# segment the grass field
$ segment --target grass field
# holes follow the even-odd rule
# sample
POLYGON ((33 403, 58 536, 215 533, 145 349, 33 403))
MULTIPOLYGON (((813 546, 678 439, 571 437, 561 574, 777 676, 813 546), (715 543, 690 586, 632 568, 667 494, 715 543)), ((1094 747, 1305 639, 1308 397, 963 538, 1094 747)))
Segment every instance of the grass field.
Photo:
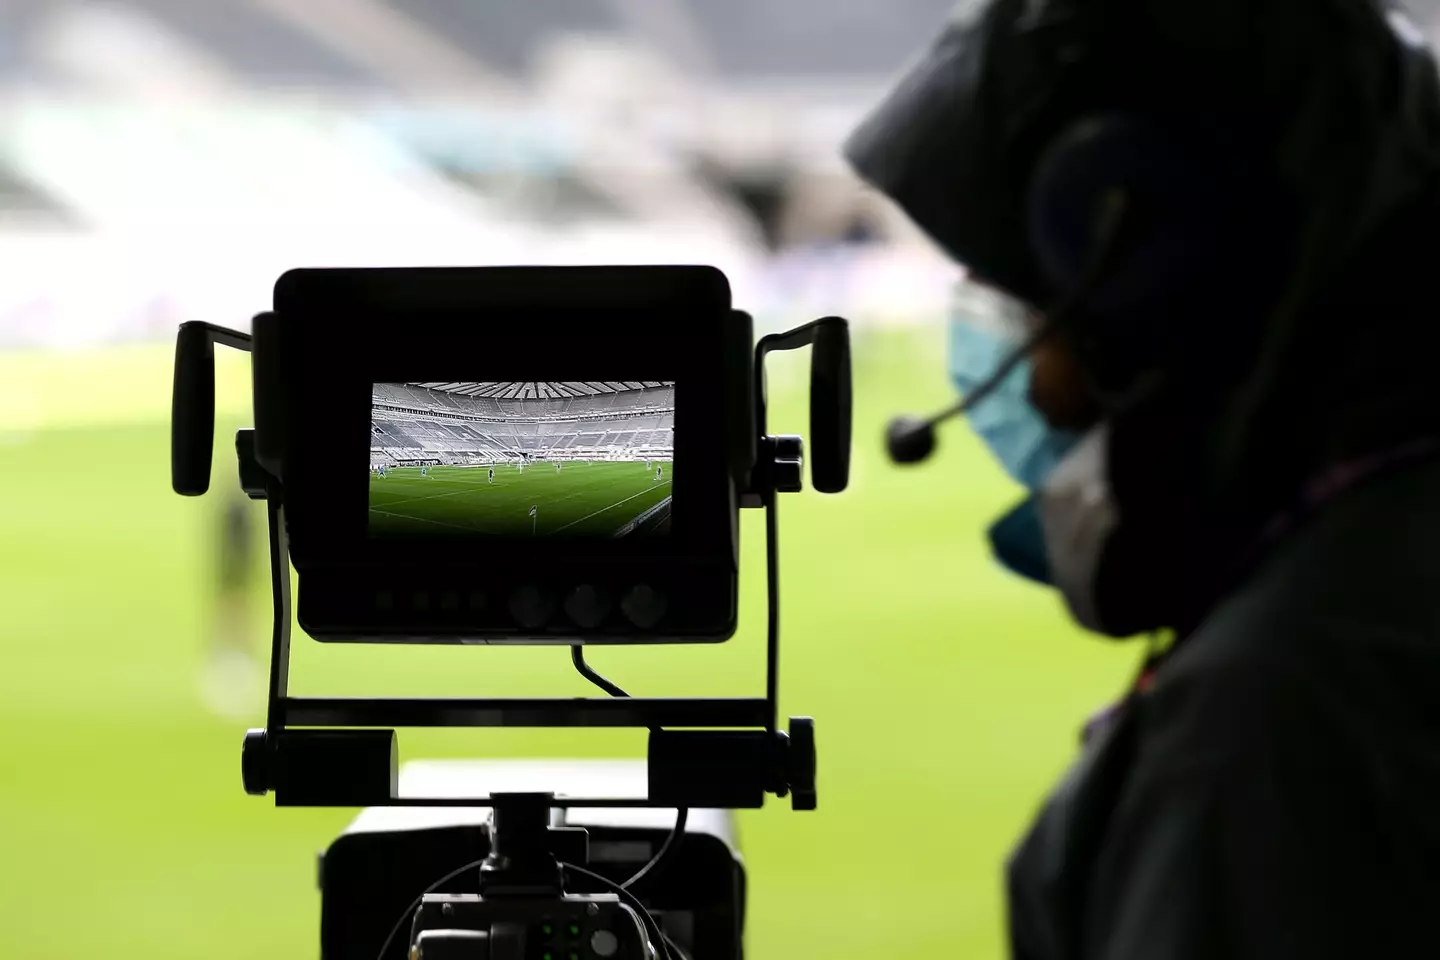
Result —
MULTIPOLYGON (((222 720, 205 711, 197 683, 212 622, 213 541, 221 499, 182 500, 168 486, 169 347, 58 359, 0 355, 0 409, 7 410, 0 465, 0 957, 28 960, 266 960, 317 956, 316 856, 354 811, 281 809, 241 791, 239 749, 243 728, 262 720, 222 720)), ((1086 638, 1068 623, 1056 598, 997 571, 982 541, 985 524, 1014 501, 1017 493, 960 424, 945 428, 932 463, 904 471, 883 462, 880 440, 884 419, 896 411, 934 409, 947 400, 940 332, 856 338, 856 456, 851 490, 836 497, 800 494, 782 500, 783 711, 817 717, 820 766, 820 809, 797 815, 782 801, 740 817, 750 888, 747 928, 750 960, 992 959, 1002 957, 1002 862, 1045 791, 1072 756, 1082 718, 1117 691, 1139 651, 1086 638)), ((301 695, 586 696, 562 649, 346 647, 313 643, 296 633, 292 690, 301 695)), ((755 695, 763 682, 763 517, 747 513, 742 528, 742 629, 732 642, 714 647, 602 650, 591 660, 636 695, 755 695)), ((643 731, 401 731, 402 756, 638 756, 643 731)), ((787 354, 771 376, 773 430, 804 432, 803 380, 787 354)), ((220 351, 223 419, 233 429, 247 384, 241 358, 220 351)), ((234 461, 219 460, 215 485, 234 483, 234 461)), ((234 448, 221 436, 217 457, 234 448)))
POLYGON ((383 478, 372 472, 369 495, 369 532, 378 536, 458 536, 607 538, 635 529, 643 533, 664 529, 673 477, 671 463, 570 461, 559 465, 539 461, 523 467, 508 462, 491 468, 479 466, 433 466, 423 474, 421 467, 391 467, 383 478))

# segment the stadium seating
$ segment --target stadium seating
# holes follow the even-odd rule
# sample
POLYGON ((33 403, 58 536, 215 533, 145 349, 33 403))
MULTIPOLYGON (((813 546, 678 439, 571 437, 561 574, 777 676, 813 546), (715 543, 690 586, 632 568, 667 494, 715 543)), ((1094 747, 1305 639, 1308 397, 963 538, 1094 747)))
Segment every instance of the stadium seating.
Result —
MULTIPOLYGON (((666 383, 634 388, 627 384, 584 384, 596 393, 559 399, 503 399, 476 396, 414 384, 378 383, 372 391, 372 465, 436 460, 448 463, 490 463, 520 460, 643 459, 670 460, 673 455, 674 386, 666 383)), ((558 388, 525 391, 534 395, 560 392, 567 384, 526 385, 558 388)))

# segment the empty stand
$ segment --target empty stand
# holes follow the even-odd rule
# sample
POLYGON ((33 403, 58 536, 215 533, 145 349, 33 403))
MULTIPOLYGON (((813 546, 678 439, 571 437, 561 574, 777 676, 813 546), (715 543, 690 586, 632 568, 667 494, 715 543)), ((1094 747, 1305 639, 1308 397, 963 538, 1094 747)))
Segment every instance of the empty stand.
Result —
POLYGON ((428 461, 475 464, 533 460, 671 459, 673 455, 674 385, 662 382, 492 383, 458 384, 379 383, 372 390, 371 465, 428 461))

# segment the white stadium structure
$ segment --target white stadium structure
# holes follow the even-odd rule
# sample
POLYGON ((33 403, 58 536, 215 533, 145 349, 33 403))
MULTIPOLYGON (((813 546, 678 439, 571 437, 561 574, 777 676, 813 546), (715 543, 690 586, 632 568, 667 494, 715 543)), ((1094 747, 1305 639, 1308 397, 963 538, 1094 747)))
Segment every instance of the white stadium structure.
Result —
POLYGON ((394 465, 443 464, 476 465, 538 461, 673 460, 674 388, 673 382, 485 382, 463 383, 376 383, 372 393, 371 468, 394 465))
POLYGON ((0 6, 0 245, 8 280, 0 289, 0 349, 170 339, 178 322, 200 320, 241 328, 270 302, 274 279, 290 267, 674 262, 717 264, 763 332, 841 311, 860 323, 878 307, 895 320, 938 316, 954 274, 890 208, 862 189, 840 161, 838 142, 899 67, 942 23, 954 0, 899 0, 857 7, 814 0, 663 0, 655 2, 424 0, 6 0, 0 6), (848 243, 858 218, 879 241, 848 243))
MULTIPOLYGON (((178 322, 200 320, 241 328, 270 302, 273 280, 289 267, 674 262, 716 264, 762 333, 838 312, 859 326, 934 322, 946 312, 956 269, 890 206, 858 183, 838 155, 841 139, 953 12, 955 1, 697 0, 7 0, 0 2, 0 249, 7 280, 0 288, 0 349, 170 339, 178 322)), ((1440 23, 1440 0, 1408 0, 1424 31, 1440 23)))

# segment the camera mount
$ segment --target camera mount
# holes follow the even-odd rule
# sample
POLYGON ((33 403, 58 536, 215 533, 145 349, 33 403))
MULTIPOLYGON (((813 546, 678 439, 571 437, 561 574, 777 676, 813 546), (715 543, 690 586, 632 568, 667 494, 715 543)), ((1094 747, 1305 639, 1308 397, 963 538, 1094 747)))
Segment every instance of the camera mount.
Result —
MULTIPOLYGON (((611 893, 577 894, 566 892, 566 873, 583 880, 600 878, 581 864, 586 863, 588 836, 583 829, 550 826, 549 821, 555 801, 553 793, 496 795, 488 828, 489 852, 478 866, 477 894, 447 894, 426 890, 414 905, 409 941, 412 960, 445 960, 452 957, 586 956, 598 960, 674 958, 663 927, 626 885, 614 885, 611 893)), ((402 917, 378 952, 383 957, 395 939, 402 917)), ((472 862, 459 870, 464 873, 478 865, 472 862)))
MULTIPOLYGON (((647 797, 550 797, 546 807, 674 807, 759 808, 766 794, 790 798, 794 810, 816 808, 815 724, 809 717, 790 717, 787 731, 779 728, 778 494, 801 490, 805 447, 802 437, 768 434, 765 359, 769 353, 811 346, 810 417, 812 483, 821 493, 841 492, 848 482, 851 417, 850 347, 847 321, 832 316, 762 340, 743 361, 753 374, 752 433, 729 451, 734 474, 747 478, 738 491, 738 506, 766 511, 768 610, 765 696, 746 698, 541 698, 527 699, 307 698, 291 696, 288 689, 292 609, 284 482, 274 465, 274 411, 269 395, 274 370, 258 356, 254 362, 256 427, 236 432, 240 484, 249 497, 266 502, 270 556, 273 620, 266 726, 246 733, 241 757, 245 791, 257 796, 273 792, 278 806, 495 806, 500 799, 399 796, 397 727, 632 727, 649 729, 647 797)), ((256 337, 206 323, 184 323, 177 338, 172 427, 172 485, 178 494, 196 496, 208 490, 214 427, 214 344, 255 352, 277 315, 263 314, 255 319, 256 337)))

